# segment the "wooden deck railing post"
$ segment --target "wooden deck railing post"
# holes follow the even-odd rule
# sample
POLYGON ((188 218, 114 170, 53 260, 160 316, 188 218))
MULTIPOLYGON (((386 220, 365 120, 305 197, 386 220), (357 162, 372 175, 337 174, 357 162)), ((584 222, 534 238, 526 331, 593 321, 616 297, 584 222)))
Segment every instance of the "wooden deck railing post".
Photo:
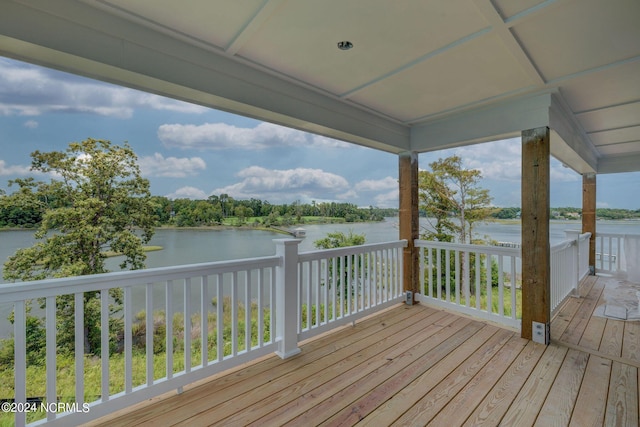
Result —
POLYGON ((550 190, 550 131, 548 126, 522 131, 522 212, 521 216, 522 232, 522 337, 543 343, 548 344, 551 314, 550 293, 550 253, 549 230, 550 190))
POLYGON ((591 234, 589 245, 589 269, 591 275, 595 275, 596 249, 596 174, 592 173, 583 174, 582 220, 582 233, 590 232, 591 234))
POLYGON ((415 295, 419 291, 419 251, 414 245, 414 241, 419 238, 418 175, 418 155, 414 152, 406 152, 399 155, 399 238, 408 242, 407 247, 403 251, 403 281, 404 291, 413 293, 412 294, 410 303, 414 302, 415 295))
POLYGON ((278 342, 278 349, 276 352, 281 358, 285 359, 299 353, 301 351, 298 345, 297 335, 298 335, 298 262, 298 244, 302 241, 299 239, 275 239, 276 249, 276 255, 281 258, 281 265, 276 268, 276 339, 278 342))

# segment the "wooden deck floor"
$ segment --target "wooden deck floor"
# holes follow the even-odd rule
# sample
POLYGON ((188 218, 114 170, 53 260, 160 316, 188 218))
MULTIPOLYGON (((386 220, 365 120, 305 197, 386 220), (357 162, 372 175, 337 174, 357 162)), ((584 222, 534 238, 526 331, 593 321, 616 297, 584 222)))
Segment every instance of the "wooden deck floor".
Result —
POLYGON ((521 339, 517 333, 479 321, 424 306, 400 306, 303 345, 301 354, 284 361, 274 356, 192 386, 181 394, 155 399, 122 413, 117 413, 92 424, 114 426, 146 425, 157 426, 175 425, 274 426, 288 425, 377 426, 395 425, 478 426, 563 426, 638 425, 638 369, 640 365, 640 322, 626 322, 591 316, 599 302, 607 279, 590 277, 582 285, 580 298, 571 298, 552 324, 552 344, 548 347, 521 339))

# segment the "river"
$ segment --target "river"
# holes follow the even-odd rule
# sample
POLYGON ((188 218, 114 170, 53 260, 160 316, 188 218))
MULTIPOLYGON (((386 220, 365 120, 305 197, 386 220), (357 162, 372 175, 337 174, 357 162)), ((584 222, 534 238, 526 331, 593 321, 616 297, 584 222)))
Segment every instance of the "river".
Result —
MULTIPOLYGON (((286 235, 261 230, 201 228, 203 229, 158 229, 149 244, 162 246, 164 250, 148 252, 146 264, 148 268, 174 265, 247 258, 271 255, 275 253, 274 239, 288 238, 286 235)), ((330 232, 337 231, 348 233, 364 234, 368 243, 377 243, 398 239, 398 218, 387 218, 384 222, 305 225, 306 237, 298 247, 301 252, 314 250, 314 241, 324 237, 330 232)), ((498 241, 521 243, 520 223, 514 222, 491 222, 477 225, 475 234, 479 237, 488 237, 498 241)), ((33 231, 12 231, 0 231, 0 261, 3 262, 19 248, 31 246, 35 241, 33 231)), ((640 221, 598 221, 597 228, 600 232, 640 234, 640 221)), ((552 221, 550 225, 550 239, 552 244, 565 239, 565 230, 578 230, 581 226, 580 221, 552 221)), ((108 269, 117 270, 118 258, 108 259, 108 269)), ((428 227, 427 221, 423 220, 421 226, 428 227)), ((0 276, 0 284, 7 283, 0 276)))
MULTIPOLYGON (((148 268, 165 266, 237 259, 273 255, 275 251, 273 239, 287 238, 288 236, 261 230, 205 228, 201 229, 158 229, 149 245, 162 246, 164 250, 149 252, 146 263, 148 268)), ((324 237, 331 232, 337 231, 348 233, 364 234, 368 243, 377 243, 398 239, 398 218, 388 218, 384 221, 377 223, 324 224, 304 226, 307 235, 298 248, 302 252, 314 250, 314 241, 324 237)), ((493 222, 476 225, 476 233, 478 237, 488 237, 498 241, 521 243, 520 223, 515 222, 493 222)), ((35 241, 33 231, 0 231, 0 260, 3 262, 19 248, 31 246, 35 241)), ((596 230, 609 233, 640 234, 640 221, 598 221, 596 230)), ((565 239, 564 230, 579 230, 582 224, 578 221, 552 221, 550 225, 550 240, 552 244, 565 239)), ((7 318, 12 306, 0 302, 0 338, 6 337, 10 327, 7 318)), ((113 271, 117 270, 118 258, 108 259, 108 268, 113 271)), ((422 220, 421 226, 428 227, 428 221, 422 220)), ((6 283, 0 275, 0 284, 6 283)))

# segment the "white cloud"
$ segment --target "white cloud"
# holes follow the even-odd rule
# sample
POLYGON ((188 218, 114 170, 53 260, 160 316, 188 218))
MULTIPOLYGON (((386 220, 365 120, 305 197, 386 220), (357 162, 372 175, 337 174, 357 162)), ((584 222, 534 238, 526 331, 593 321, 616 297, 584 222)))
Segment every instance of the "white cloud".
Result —
MULTIPOLYGON (((455 154, 462 158, 464 168, 481 170, 483 179, 501 181, 520 182, 522 172, 522 144, 518 137, 505 140, 483 143, 435 152, 428 155, 428 161, 421 165, 421 169, 429 169, 428 164, 435 160, 448 157, 455 154)), ((579 179, 579 175, 569 169, 563 167, 560 162, 552 157, 550 174, 553 182, 571 182, 579 179)))
POLYGON ((253 128, 238 127, 224 123, 206 123, 201 125, 165 124, 160 126, 158 130, 158 137, 166 147, 176 147, 186 149, 214 150, 235 149, 253 150, 280 147, 303 146, 330 147, 351 147, 347 143, 320 136, 310 134, 290 128, 268 123, 261 123, 253 128))
POLYGON ((385 177, 385 178, 377 180, 365 180, 358 182, 355 186, 356 190, 361 191, 379 191, 393 189, 397 189, 399 184, 397 179, 390 176, 385 177))
POLYGON ((396 208, 398 207, 399 199, 399 190, 397 187, 396 189, 380 194, 374 197, 375 207, 387 208, 391 207, 396 208))
POLYGON ((273 203, 281 203, 296 200, 326 200, 335 199, 350 188, 346 179, 338 175, 326 172, 320 169, 299 168, 286 170, 272 170, 256 166, 253 166, 240 171, 237 175, 241 180, 237 183, 221 188, 215 189, 211 194, 228 194, 234 198, 245 199, 251 198, 266 199, 273 203))
POLYGON ((37 121, 33 120, 29 120, 24 123, 24 126, 30 129, 34 129, 38 127, 39 125, 39 123, 37 121))
POLYGON ((142 92, 52 70, 37 67, 8 59, 0 59, 0 115, 11 115, 34 116, 55 112, 72 113, 83 113, 127 119, 132 117, 135 110, 140 109, 165 110, 187 113, 202 113, 208 110, 203 107, 147 93, 142 92))
POLYGON ((140 157, 139 164, 143 175, 151 177, 161 177, 182 178, 197 175, 200 170, 206 170, 206 162, 200 157, 183 158, 169 157, 165 158, 162 154, 156 152, 153 156, 140 157))
POLYGON ((0 159, 0 176, 21 176, 33 174, 32 173, 29 166, 15 165, 7 165, 5 161, 0 159))
POLYGON ((358 195, 356 191, 352 190, 348 190, 347 192, 339 194, 336 195, 336 199, 346 201, 350 201, 358 197, 358 195))
POLYGON ((488 179, 517 182, 521 180, 521 144, 519 139, 512 139, 468 146, 455 149, 455 153, 463 159, 464 166, 467 168, 480 170, 484 179, 488 179))
POLYGON ((190 186, 186 186, 180 188, 174 192, 166 195, 166 197, 173 200, 183 198, 191 199, 196 200, 200 200, 207 199, 207 194, 203 190, 190 186))

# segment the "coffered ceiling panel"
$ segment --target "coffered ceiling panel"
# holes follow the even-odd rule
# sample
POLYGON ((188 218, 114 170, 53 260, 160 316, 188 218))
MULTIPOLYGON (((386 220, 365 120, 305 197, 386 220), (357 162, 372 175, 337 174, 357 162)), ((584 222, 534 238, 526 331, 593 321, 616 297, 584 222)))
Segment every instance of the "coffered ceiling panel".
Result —
POLYGON ((527 88, 534 84, 517 64, 515 60, 495 34, 490 33, 445 51, 378 84, 371 85, 353 96, 351 100, 365 105, 369 105, 388 114, 394 114, 404 121, 410 122, 422 120, 427 117, 461 106, 469 106, 481 101, 527 88))
POLYGON ((487 22, 477 11, 470 0, 439 0, 427 2, 375 0, 323 0, 319 1, 293 1, 273 14, 239 49, 238 55, 256 63, 335 94, 340 95, 423 61, 427 55, 487 27, 487 22), (337 48, 337 43, 344 40, 352 42, 354 47, 349 51, 342 51, 337 48))
POLYGON ((541 4, 546 2, 543 0, 491 0, 496 9, 505 20, 514 16, 517 14, 527 10, 530 10, 541 4))
POLYGON ((546 13, 542 12, 537 14, 529 20, 519 23, 512 30, 546 81, 560 78, 637 56, 640 39, 640 0, 581 0, 579 1, 565 1, 560 5, 552 8, 546 13))
POLYGON ((200 0, 182 0, 178 1, 170 0, 101 0, 95 3, 101 4, 111 12, 169 34, 186 37, 193 41, 200 42, 224 49, 236 38, 238 34, 260 10, 264 1, 258 0, 225 1, 223 5, 220 1, 200 0))

